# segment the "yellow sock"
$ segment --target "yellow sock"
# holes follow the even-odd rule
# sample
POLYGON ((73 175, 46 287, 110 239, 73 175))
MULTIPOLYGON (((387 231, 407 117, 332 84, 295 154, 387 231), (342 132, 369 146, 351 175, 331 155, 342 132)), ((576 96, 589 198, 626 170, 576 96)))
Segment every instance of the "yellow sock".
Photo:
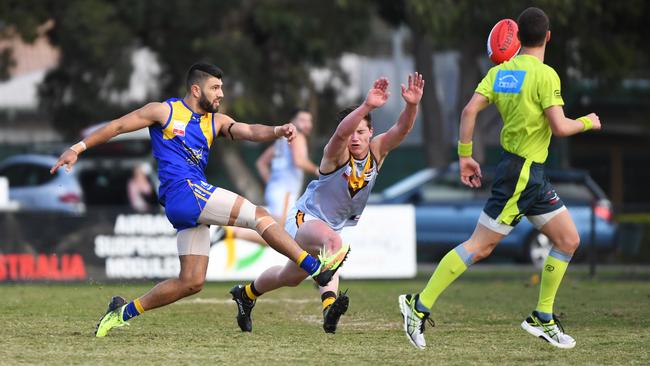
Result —
POLYGON ((306 251, 303 251, 299 256, 297 261, 296 263, 300 266, 305 258, 309 255, 308 254, 306 251))
POLYGON ((450 250, 443 258, 438 265, 424 290, 419 295, 419 299, 422 304, 428 308, 431 309, 437 299, 442 292, 458 277, 468 268, 466 264, 456 250, 450 250))
POLYGON ((253 292, 251 288, 251 284, 249 284, 245 286, 245 290, 246 294, 251 300, 255 300, 257 297, 253 292))
POLYGON ((332 291, 326 291, 321 294, 322 305, 323 307, 323 311, 329 306, 336 301, 336 292, 332 291))
POLYGON ((139 298, 136 298, 133 302, 139 314, 141 314, 145 312, 145 310, 142 306, 140 302, 139 298))
POLYGON ((552 249, 544 264, 544 267, 542 272, 540 290, 538 303, 536 309, 539 312, 551 314, 553 313, 553 306, 556 294, 560 284, 567 269, 571 256, 560 252, 555 249, 552 249))
POLYGON ((335 297, 328 297, 322 300, 322 304, 323 310, 324 310, 333 303, 336 299, 335 297))

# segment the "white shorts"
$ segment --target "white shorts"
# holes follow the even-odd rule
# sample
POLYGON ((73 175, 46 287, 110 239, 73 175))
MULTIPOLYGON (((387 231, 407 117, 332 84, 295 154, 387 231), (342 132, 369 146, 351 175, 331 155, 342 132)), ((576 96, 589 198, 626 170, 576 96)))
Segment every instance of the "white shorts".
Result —
MULTIPOLYGON (((317 220, 324 221, 319 218, 304 212, 300 211, 294 206, 289 212, 286 219, 284 228, 287 233, 295 240, 296 235, 300 226, 304 223, 313 220, 317 220)), ((340 234, 342 230, 333 230, 340 234)))

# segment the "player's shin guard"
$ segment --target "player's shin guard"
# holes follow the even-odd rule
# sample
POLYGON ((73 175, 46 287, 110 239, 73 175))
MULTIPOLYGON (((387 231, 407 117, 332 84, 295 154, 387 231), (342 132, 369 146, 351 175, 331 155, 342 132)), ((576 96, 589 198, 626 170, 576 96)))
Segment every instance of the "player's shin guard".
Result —
POLYGON ((472 264, 472 260, 473 254, 468 252, 461 244, 446 254, 440 262, 437 267, 424 290, 419 295, 419 303, 430 310, 441 293, 472 264))
POLYGON ((564 253, 553 247, 550 252, 545 262, 542 272, 540 290, 538 303, 536 309, 541 319, 547 321, 552 320, 553 307, 555 296, 571 259, 572 255, 564 253))

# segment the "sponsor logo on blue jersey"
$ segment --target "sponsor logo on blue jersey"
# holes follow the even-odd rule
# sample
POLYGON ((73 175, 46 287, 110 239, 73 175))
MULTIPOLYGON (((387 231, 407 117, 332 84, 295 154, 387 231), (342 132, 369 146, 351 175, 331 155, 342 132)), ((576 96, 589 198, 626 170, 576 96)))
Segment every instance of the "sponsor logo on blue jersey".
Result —
POLYGON ((507 93, 512 93, 516 94, 520 93, 524 80, 527 71, 519 70, 499 70, 497 73, 493 88, 494 92, 507 93))

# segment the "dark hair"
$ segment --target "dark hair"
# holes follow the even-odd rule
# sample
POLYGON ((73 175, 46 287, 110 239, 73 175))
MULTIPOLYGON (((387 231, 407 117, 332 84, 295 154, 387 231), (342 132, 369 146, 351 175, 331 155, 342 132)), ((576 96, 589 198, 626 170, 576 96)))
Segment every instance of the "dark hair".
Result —
POLYGON ((523 47, 534 47, 543 46, 549 26, 549 19, 542 9, 534 7, 529 7, 522 12, 517 19, 518 29, 518 37, 523 47))
MULTIPOLYGON (((346 116, 359 107, 358 105, 356 106, 350 106, 345 108, 341 110, 337 113, 337 124, 341 122, 346 116)), ((367 114, 364 118, 367 122, 368 128, 371 129, 372 127, 372 118, 370 114, 367 114)))
POLYGON ((311 114, 312 113, 308 110, 307 109, 298 107, 299 108, 294 108, 291 112, 290 116, 291 120, 295 119, 299 113, 307 113, 311 114))
POLYGON ((190 90, 192 85, 196 84, 201 85, 205 79, 212 76, 222 80, 223 74, 221 69, 214 64, 204 63, 194 63, 188 71, 186 81, 186 87, 188 91, 190 90))

